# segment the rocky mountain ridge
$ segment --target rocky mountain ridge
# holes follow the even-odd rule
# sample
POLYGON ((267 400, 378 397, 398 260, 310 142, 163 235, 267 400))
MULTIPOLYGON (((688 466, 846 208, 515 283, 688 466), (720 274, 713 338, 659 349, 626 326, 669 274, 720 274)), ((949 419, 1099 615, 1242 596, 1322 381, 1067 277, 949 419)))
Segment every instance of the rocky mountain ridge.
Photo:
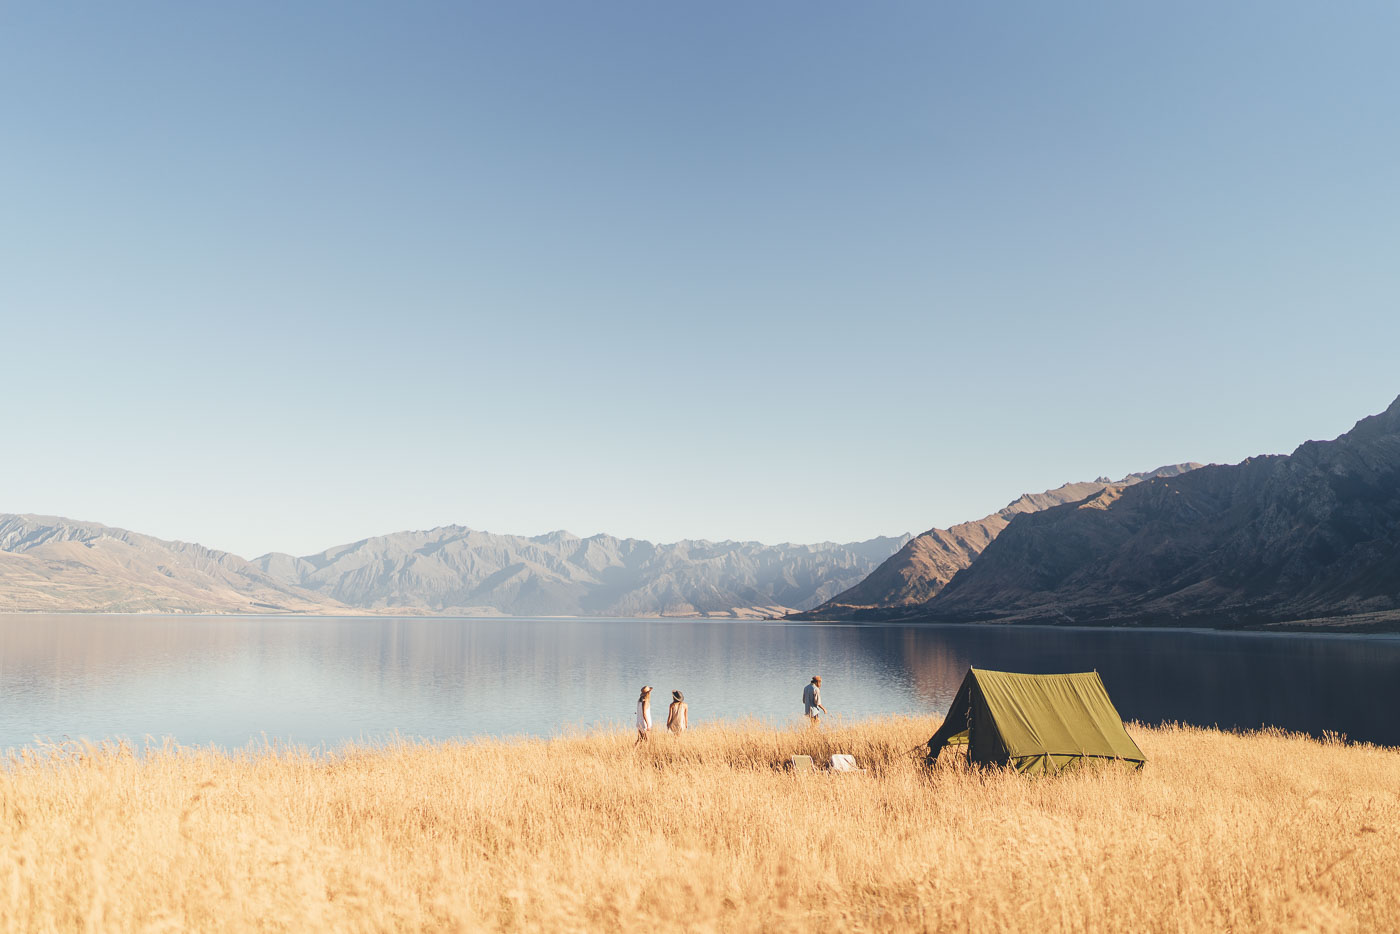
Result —
POLYGON ((1081 500, 1109 489, 1120 490, 1149 478, 1176 476, 1202 466, 1192 462, 1165 466, 1152 471, 1131 474, 1116 482, 1103 477, 1087 482, 1072 482, 1041 493, 1024 494, 1000 510, 982 518, 943 529, 933 528, 913 538, 861 582, 814 609, 793 615, 794 619, 844 619, 867 620, 895 618, 916 611, 943 590, 955 576, 970 565, 1010 523, 1014 517, 1081 500))
POLYGON ((374 537, 301 558, 271 553, 253 561, 195 544, 163 540, 116 527, 52 516, 0 514, 0 612, 305 613, 328 615, 574 615, 755 617, 777 616, 819 603, 860 579, 908 539, 908 535, 847 544, 767 545, 751 542, 686 541, 664 544, 600 535, 584 539, 562 531, 532 538, 494 534, 455 527, 374 537))
POLYGON ((494 534, 457 526, 379 536, 302 557, 273 553, 254 559, 259 568, 281 584, 317 592, 342 603, 373 610, 403 606, 431 613, 531 615, 662 616, 772 616, 815 605, 855 583, 906 542, 909 536, 876 538, 865 542, 765 545, 754 542, 687 540, 665 545, 602 534, 583 538, 562 531, 531 537, 494 534))
POLYGON ((1207 467, 1176 477, 1154 479, 1120 490, 1104 490, 1080 502, 1016 517, 981 557, 919 611, 922 618, 945 621, 1014 621, 1249 626, 1296 620, 1383 615, 1400 611, 1400 401, 1399 397, 1384 413, 1364 419, 1334 441, 1306 441, 1291 454, 1254 457, 1236 465, 1207 467))

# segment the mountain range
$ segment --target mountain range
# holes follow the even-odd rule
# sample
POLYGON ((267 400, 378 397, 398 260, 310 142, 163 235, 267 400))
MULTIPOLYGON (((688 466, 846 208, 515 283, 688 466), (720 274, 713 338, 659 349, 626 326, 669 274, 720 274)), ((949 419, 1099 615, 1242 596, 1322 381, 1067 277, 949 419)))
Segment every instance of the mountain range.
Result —
POLYGON ((128 612, 755 617, 995 622, 1260 626, 1282 623, 1400 627, 1400 404, 1399 400, 1333 441, 1307 441, 1289 455, 1259 456, 1235 465, 1178 464, 1112 481, 1104 477, 1020 497, 991 515, 942 530, 842 544, 683 541, 665 544, 601 535, 581 538, 562 531, 529 538, 453 526, 372 537, 304 557, 273 553, 251 560, 195 544, 167 541, 118 528, 54 517, 0 514, 0 612, 128 612))
POLYGON ((909 536, 875 538, 865 542, 767 545, 751 542, 689 540, 664 544, 599 534, 584 539, 563 531, 529 538, 449 526, 431 530, 378 536, 304 557, 273 553, 254 560, 260 571, 287 589, 313 591, 343 604, 379 612, 410 610, 435 614, 470 615, 699 616, 736 617, 773 616, 820 604, 858 581, 908 540, 909 536))
POLYGON ((0 514, 0 612, 356 612, 351 608, 328 602, 322 595, 284 586, 241 557, 195 544, 167 541, 106 525, 45 516, 0 514))
POLYGON ((1363 419, 1335 441, 1307 441, 1289 455, 1253 457, 1237 465, 1204 467, 1179 476, 1154 478, 1125 488, 1106 488, 1076 503, 1015 517, 981 555, 913 615, 929 620, 1251 626, 1311 620, 1369 619, 1392 626, 1400 619, 1400 397, 1384 413, 1363 419))
POLYGON ((1003 509, 982 518, 943 529, 934 528, 914 537, 861 582, 810 611, 792 615, 796 619, 886 619, 916 611, 940 592, 961 571, 968 568, 1017 515, 1042 511, 1110 490, 1120 490, 1149 478, 1178 476, 1201 465, 1193 462, 1161 467, 1153 471, 1131 474, 1116 483, 1103 476, 1094 481, 1069 483, 1037 494, 1024 494, 1003 509))
POLYGON ((856 583, 908 540, 908 535, 845 544, 767 545, 751 542, 684 541, 666 544, 598 535, 583 539, 563 531, 535 537, 500 535, 455 526, 374 537, 305 557, 269 553, 253 561, 195 544, 169 541, 102 524, 45 516, 0 514, 0 612, 288 613, 422 615, 550 615, 772 617, 816 605, 856 583))

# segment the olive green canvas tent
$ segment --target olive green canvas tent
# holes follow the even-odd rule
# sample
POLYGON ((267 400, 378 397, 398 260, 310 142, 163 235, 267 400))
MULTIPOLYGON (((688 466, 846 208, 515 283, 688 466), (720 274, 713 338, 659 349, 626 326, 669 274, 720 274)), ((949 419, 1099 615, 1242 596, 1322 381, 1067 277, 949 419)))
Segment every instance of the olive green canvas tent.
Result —
POLYGON ((944 722, 928 743, 927 763, 932 764, 947 745, 967 744, 969 763, 1011 766, 1022 772, 1054 772, 1090 759, 1121 760, 1141 769, 1146 758, 1126 732, 1097 672, 1039 675, 970 669, 955 697, 944 722))

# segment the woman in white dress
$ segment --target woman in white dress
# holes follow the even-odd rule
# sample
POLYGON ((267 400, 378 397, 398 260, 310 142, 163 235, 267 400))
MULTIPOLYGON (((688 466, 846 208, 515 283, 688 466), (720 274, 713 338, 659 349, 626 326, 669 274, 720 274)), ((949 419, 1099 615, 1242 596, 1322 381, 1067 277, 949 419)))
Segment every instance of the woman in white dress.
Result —
POLYGON ((652 686, 643 686, 639 698, 637 708, 637 725, 638 735, 637 744, 649 740, 649 734, 652 725, 650 703, 650 696, 653 689, 652 686))
POLYGON ((668 708, 667 727, 672 733, 680 734, 688 728, 688 706, 685 701, 683 693, 677 689, 672 691, 673 700, 668 708))

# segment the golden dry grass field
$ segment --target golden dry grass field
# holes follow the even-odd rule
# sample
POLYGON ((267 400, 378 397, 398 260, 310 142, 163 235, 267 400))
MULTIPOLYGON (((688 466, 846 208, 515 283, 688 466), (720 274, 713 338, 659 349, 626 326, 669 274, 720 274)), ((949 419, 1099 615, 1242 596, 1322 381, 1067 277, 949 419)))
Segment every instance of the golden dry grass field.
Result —
POLYGON ((950 764, 926 771, 907 751, 930 736, 938 720, 891 718, 811 731, 746 724, 712 725, 634 749, 626 732, 554 739, 348 748, 333 757, 277 750, 229 755, 206 750, 82 751, 10 761, 0 772, 0 931, 480 930, 808 931, 1382 931, 1400 928, 1400 750, 1319 742, 1282 733, 1230 734, 1201 729, 1129 727, 1150 761, 1141 774, 1113 767, 1042 779, 950 764), (794 753, 854 752, 865 774, 792 774, 774 767, 794 753))

